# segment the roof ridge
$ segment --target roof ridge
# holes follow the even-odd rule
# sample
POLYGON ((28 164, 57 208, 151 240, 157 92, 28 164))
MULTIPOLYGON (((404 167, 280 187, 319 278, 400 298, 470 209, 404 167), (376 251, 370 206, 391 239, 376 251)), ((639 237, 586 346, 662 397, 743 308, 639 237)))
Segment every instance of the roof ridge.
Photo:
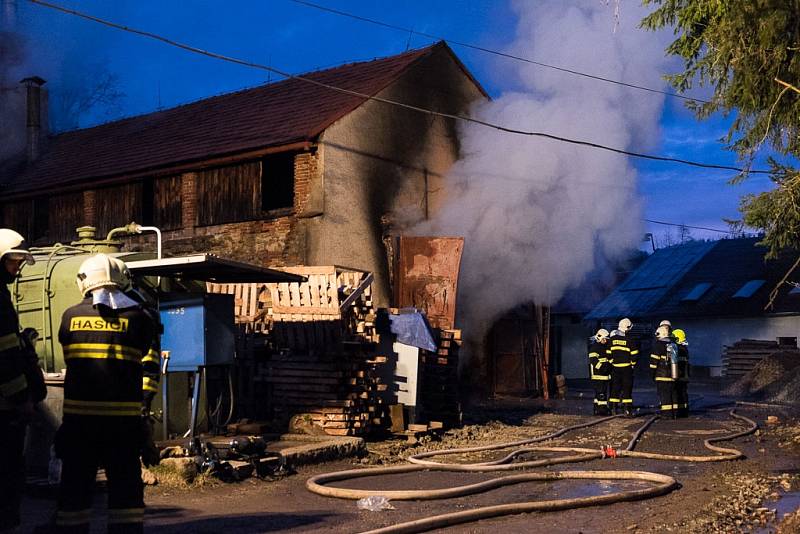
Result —
MULTIPOLYGON (((128 116, 84 128, 79 128, 63 131, 51 136, 51 139, 78 132, 85 132, 95 129, 120 124, 125 122, 176 110, 197 104, 269 87, 270 88, 294 81, 297 78, 284 78, 284 79, 242 88, 227 92, 202 97, 167 108, 128 116)), ((398 54, 376 57, 372 59, 359 61, 351 61, 323 69, 306 71, 292 76, 301 77, 316 76, 342 69, 374 63, 398 59, 404 56, 419 55, 418 59, 428 54, 438 47, 442 46, 445 41, 440 41, 433 44, 422 47, 407 50, 398 54)))

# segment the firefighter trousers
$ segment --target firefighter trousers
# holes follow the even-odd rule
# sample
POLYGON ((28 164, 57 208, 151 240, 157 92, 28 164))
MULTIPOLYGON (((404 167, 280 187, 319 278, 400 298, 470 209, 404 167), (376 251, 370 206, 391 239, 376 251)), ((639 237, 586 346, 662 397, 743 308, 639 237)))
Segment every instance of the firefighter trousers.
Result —
POLYGON ((659 406, 661 415, 667 418, 672 418, 676 416, 678 408, 678 390, 675 380, 660 380, 656 379, 656 387, 659 398, 659 406))
POLYGON ((26 424, 20 422, 16 413, 12 411, 0 410, 0 532, 4 532, 12 529, 20 524, 20 509, 21 497, 25 482, 24 445, 26 429, 26 424))
POLYGON ((632 392, 633 384, 634 370, 633 366, 626 366, 624 367, 613 367, 611 377, 611 386, 609 402, 612 407, 617 408, 620 404, 627 411, 631 410, 633 406, 632 392))
POLYGON ((60 533, 88 534, 91 516, 92 493, 98 468, 103 467, 106 473, 108 496, 108 534, 142 533, 144 512, 143 485, 141 478, 140 453, 143 440, 140 417, 110 417, 67 415, 56 436, 56 453, 62 460, 62 470, 56 517, 56 531, 60 533))
POLYGON ((676 381, 676 387, 677 417, 688 417, 689 413, 688 381, 684 379, 680 379, 676 381))
POLYGON ((607 377, 606 379, 592 379, 592 384, 594 389, 593 412, 596 415, 606 415, 610 413, 608 401, 609 396, 608 394, 610 381, 607 377))

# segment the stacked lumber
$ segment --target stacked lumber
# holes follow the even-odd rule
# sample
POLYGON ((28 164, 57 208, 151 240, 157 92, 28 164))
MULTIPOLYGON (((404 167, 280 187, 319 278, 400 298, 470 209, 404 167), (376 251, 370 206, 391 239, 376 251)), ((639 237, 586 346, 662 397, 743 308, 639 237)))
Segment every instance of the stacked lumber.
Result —
POLYGON ((729 377, 739 377, 749 372, 765 357, 777 351, 779 347, 777 341, 762 340, 742 339, 729 346, 725 346, 722 358, 723 364, 723 375, 729 377))
POLYGON ((318 356, 293 354, 286 357, 277 354, 260 366, 260 372, 253 378, 254 382, 262 382, 268 385, 267 401, 272 408, 272 418, 286 420, 298 413, 307 414, 330 435, 362 435, 383 429, 388 422, 385 413, 385 397, 388 387, 383 381, 378 368, 388 361, 387 357, 374 356, 370 358, 364 350, 358 350, 353 354, 340 355, 338 359, 321 360, 318 356))
POLYGON ((438 330, 437 352, 422 351, 419 384, 420 392, 418 396, 421 407, 422 416, 432 423, 442 423, 447 427, 460 426, 462 417, 461 410, 458 376, 458 357, 461 344, 461 331, 454 329, 438 330))

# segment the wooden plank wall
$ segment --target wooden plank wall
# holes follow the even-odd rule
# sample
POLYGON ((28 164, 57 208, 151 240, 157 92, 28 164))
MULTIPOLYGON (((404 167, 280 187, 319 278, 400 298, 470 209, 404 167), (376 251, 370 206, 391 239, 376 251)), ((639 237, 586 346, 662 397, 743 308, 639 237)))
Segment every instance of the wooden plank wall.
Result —
POLYGON ((132 221, 142 221, 142 182, 137 182, 115 186, 96 189, 96 223, 98 237, 103 238, 111 229, 122 226, 132 221))
POLYGON ((49 211, 51 215, 48 219, 48 239, 52 242, 68 243, 78 238, 75 229, 86 224, 83 206, 83 192, 76 192, 78 193, 64 194, 51 197, 48 201, 49 211))
POLYGON ((205 170, 197 173, 197 224, 202 226, 231 223, 252 220, 261 217, 261 161, 245 163, 205 170))
POLYGON ((154 224, 163 230, 171 230, 180 229, 182 225, 181 189, 182 185, 182 180, 180 175, 164 177, 155 179, 154 184, 153 212, 154 224))

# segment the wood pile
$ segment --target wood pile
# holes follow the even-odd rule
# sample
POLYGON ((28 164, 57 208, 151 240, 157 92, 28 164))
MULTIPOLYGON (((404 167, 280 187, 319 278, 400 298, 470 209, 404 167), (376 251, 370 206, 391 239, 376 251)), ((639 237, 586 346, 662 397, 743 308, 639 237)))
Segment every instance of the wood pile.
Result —
POLYGON ((339 360, 321 361, 316 358, 299 358, 295 356, 284 360, 277 356, 261 367, 266 371, 254 379, 268 383, 274 418, 285 419, 297 413, 307 414, 330 435, 363 435, 383 429, 388 422, 385 412, 387 385, 382 381, 378 367, 387 363, 388 359, 382 356, 369 358, 360 350, 358 354, 345 356, 339 360))
POLYGON ((723 364, 723 375, 729 377, 739 377, 748 373, 765 357, 777 351, 779 347, 777 341, 762 340, 742 339, 729 346, 725 346, 722 358, 723 364))
POLYGON ((420 391, 418 397, 420 399, 422 416, 426 421, 442 423, 447 427, 460 426, 462 417, 458 381, 458 363, 459 349, 461 345, 461 331, 454 329, 438 330, 437 352, 422 351, 419 373, 419 383, 420 391))

